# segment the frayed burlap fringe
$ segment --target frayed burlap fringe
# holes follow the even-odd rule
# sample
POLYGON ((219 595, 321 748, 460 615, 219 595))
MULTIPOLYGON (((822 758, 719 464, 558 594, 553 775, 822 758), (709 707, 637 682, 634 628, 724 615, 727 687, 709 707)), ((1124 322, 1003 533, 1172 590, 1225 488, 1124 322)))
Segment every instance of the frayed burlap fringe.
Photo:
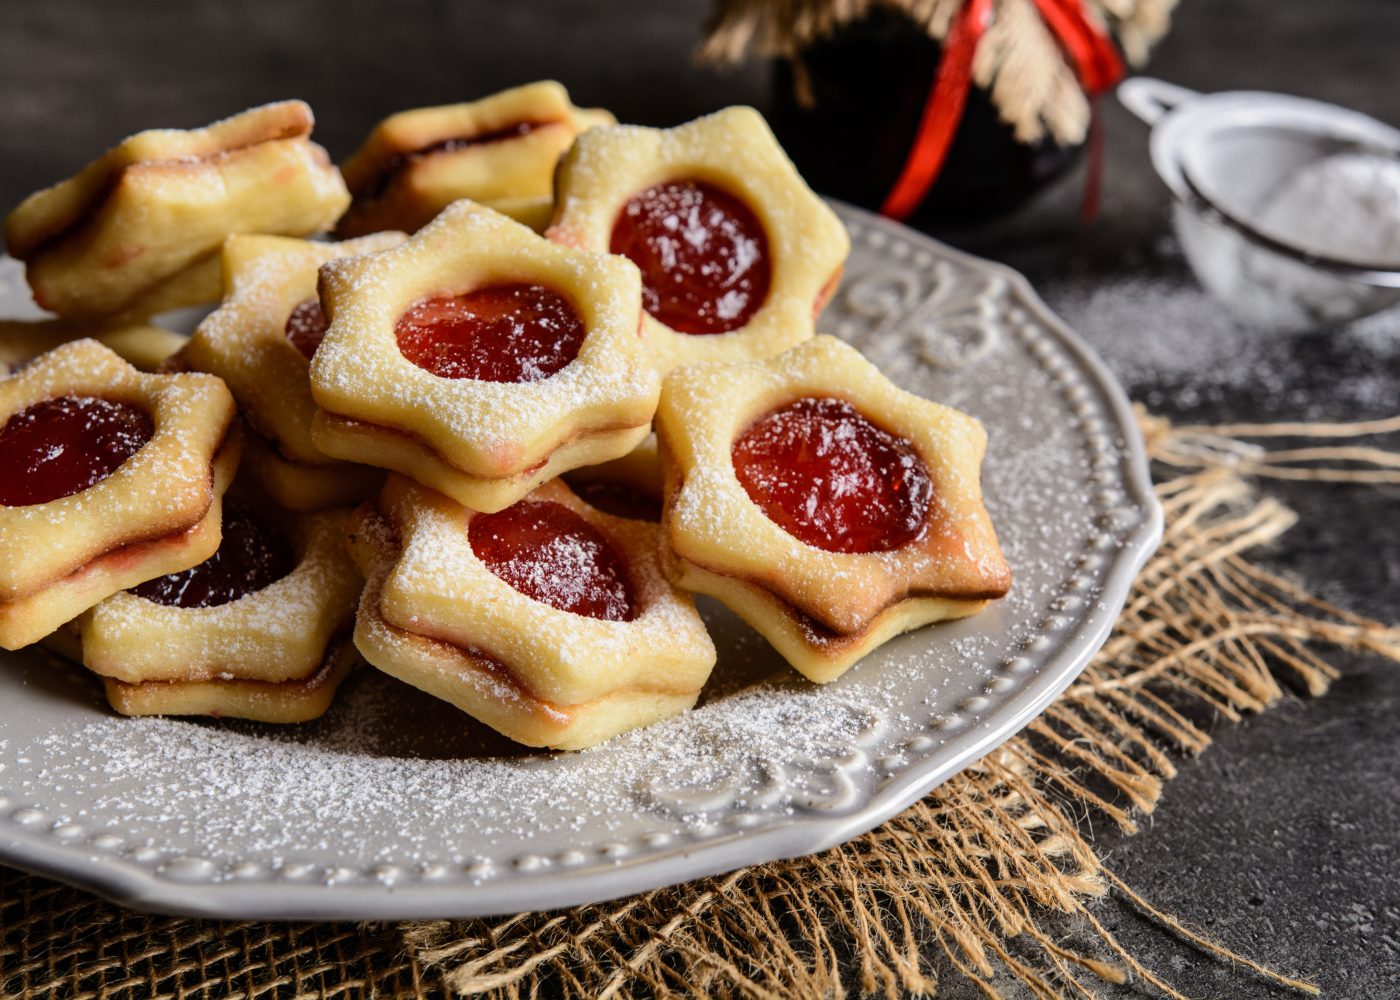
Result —
MULTIPOLYGON (((1017 141, 1030 144, 1048 136, 1065 145, 1083 142, 1091 119, 1091 108, 1073 68, 1032 0, 995 0, 992 18, 974 58, 973 77, 977 86, 988 90, 1004 121, 1012 125, 1017 141)), ((937 41, 945 37, 964 0, 718 0, 708 33, 699 50, 701 60, 721 64, 734 64, 750 54, 787 59, 792 63, 798 100, 809 107, 814 100, 801 55, 809 46, 880 10, 898 10, 937 41)), ((1085 0, 1086 11, 1116 37, 1131 64, 1144 63, 1151 46, 1166 32, 1176 0, 1085 0)))
POLYGON ((1241 473, 1339 481, 1372 480, 1400 468, 1395 452, 1346 444, 1269 452, 1237 436, 1343 438, 1400 430, 1400 420, 1365 424, 1178 428, 1140 412, 1150 453, 1173 476, 1156 487, 1167 516, 1164 542, 1141 574, 1111 638, 1080 679, 1025 732, 894 819, 849 844, 810 858, 771 864, 618 902, 564 912, 407 926, 405 935, 420 961, 460 994, 512 997, 674 995, 760 997, 931 994, 947 971, 968 978, 993 998, 1012 981, 1032 997, 1089 996, 1096 981, 1137 981, 1175 999, 1182 995, 1125 949, 1095 917, 1092 901, 1112 891, 1176 937, 1250 975, 1309 994, 1315 987, 1234 954, 1160 911, 1116 877, 1095 852, 1083 820, 1095 813, 1130 833, 1157 802, 1180 754, 1196 754, 1211 742, 1204 723, 1216 714, 1234 720, 1275 703, 1289 685, 1315 696, 1338 675, 1318 652, 1331 646, 1400 660, 1400 632, 1319 601, 1292 582, 1250 563, 1244 553, 1279 537, 1295 520, 1288 508, 1252 490, 1241 473), (1049 931, 1070 919, 1087 927, 1094 946, 1071 950, 1049 931))
POLYGON ((1139 410, 1139 420, 1155 460, 1179 469, 1194 470, 1217 467, 1226 468, 1250 477, 1376 484, 1400 484, 1400 453, 1377 445, 1322 445, 1314 442, 1379 438, 1400 432, 1400 416, 1363 422, 1327 423, 1230 424, 1207 427, 1172 427, 1168 422, 1139 410), (1304 446, 1271 450, 1248 439, 1290 439, 1311 442, 1304 446))

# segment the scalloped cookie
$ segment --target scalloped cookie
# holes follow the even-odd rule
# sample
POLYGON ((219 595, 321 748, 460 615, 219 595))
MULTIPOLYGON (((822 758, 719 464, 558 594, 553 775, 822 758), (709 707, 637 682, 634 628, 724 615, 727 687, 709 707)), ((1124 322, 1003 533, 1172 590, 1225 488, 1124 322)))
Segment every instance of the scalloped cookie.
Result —
POLYGON ((492 210, 464 201, 455 203, 407 242, 381 253, 328 263, 321 270, 321 302, 330 324, 311 364, 311 390, 317 406, 312 432, 314 444, 326 454, 403 473, 477 510, 498 511, 566 470, 615 458, 630 452, 647 434, 659 391, 659 378, 647 362, 638 333, 641 288, 635 267, 621 258, 558 246, 492 210))
POLYGON ((670 130, 625 126, 595 128, 580 136, 560 163, 556 178, 555 215, 546 235, 561 244, 627 256, 641 269, 644 293, 644 336, 657 367, 663 372, 688 363, 749 360, 771 356, 813 335, 815 318, 837 286, 850 245, 846 230, 833 211, 808 188, 756 110, 734 106, 670 130))
POLYGON ((576 750, 684 711, 693 704, 713 666, 716 653, 690 597, 667 582, 656 560, 656 526, 604 515, 578 500, 561 482, 550 483, 507 509, 490 515, 472 511, 399 476, 392 476, 378 504, 361 507, 352 529, 352 550, 368 580, 357 619, 356 644, 370 664, 449 702, 511 738, 528 745, 576 750))
POLYGON ((667 376, 656 421, 666 485, 662 556, 671 577, 678 585, 719 598, 767 638, 796 669, 818 683, 832 680, 890 637, 925 623, 975 614, 1010 588, 1010 575, 982 500, 979 478, 987 438, 979 422, 963 413, 900 390, 850 346, 822 335, 767 361, 744 364, 689 366, 667 376))

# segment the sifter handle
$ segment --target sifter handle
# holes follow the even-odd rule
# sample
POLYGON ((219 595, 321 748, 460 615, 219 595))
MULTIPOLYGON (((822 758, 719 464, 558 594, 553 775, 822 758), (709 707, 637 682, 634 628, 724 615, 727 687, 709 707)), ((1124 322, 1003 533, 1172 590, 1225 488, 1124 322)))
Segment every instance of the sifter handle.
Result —
POLYGON ((1133 77, 1123 82, 1117 89, 1117 96, 1121 104, 1147 125, 1153 125, 1180 104, 1200 96, 1197 92, 1150 77, 1133 77))

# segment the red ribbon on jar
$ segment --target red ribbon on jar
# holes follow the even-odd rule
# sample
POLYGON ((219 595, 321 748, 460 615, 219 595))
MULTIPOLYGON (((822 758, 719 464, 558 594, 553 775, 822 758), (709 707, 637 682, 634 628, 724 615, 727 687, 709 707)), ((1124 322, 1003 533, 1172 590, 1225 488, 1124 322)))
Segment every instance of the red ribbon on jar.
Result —
MULTIPOLYGON (((898 177, 882 205, 880 213, 897 220, 905 220, 920 205, 938 178, 961 120, 973 79, 973 67, 977 48, 993 18, 995 0, 966 0, 944 38, 942 59, 927 98, 911 148, 898 177)), ((1043 20, 1062 48, 1091 102, 1117 84, 1125 74, 1124 64, 1110 38, 1085 11, 1082 0, 1033 0, 1043 20)), ((1082 213, 1087 222, 1096 214, 1102 159, 1101 133, 1096 112, 1089 127, 1090 161, 1082 213)))

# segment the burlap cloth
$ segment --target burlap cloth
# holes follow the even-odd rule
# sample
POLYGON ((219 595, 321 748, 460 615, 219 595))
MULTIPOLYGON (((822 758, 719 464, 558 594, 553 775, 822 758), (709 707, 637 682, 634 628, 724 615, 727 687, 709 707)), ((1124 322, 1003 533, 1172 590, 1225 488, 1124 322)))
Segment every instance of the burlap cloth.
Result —
POLYGON ((1110 640, 1078 682, 1025 732, 875 831, 815 857, 766 865, 617 902, 567 911, 497 919, 391 925, 233 923, 140 915, 43 879, 0 868, 0 995, 47 998, 112 998, 249 996, 384 997, 443 993, 598 997, 683 994, 775 997, 936 991, 939 975, 968 976, 992 997, 1009 982, 1036 998, 1085 993, 1098 981, 1139 980, 1177 998, 1170 984, 1136 960, 1095 917, 1093 901, 1111 891, 1193 947, 1238 962, 1240 973, 1311 992, 1311 987, 1236 956, 1154 908, 1116 876, 1095 851, 1086 820, 1109 821, 1127 831, 1155 805, 1179 755, 1197 753, 1211 742, 1203 726, 1211 719, 1261 711, 1280 698, 1286 685, 1316 696, 1337 674, 1320 655, 1329 647, 1368 651, 1400 661, 1400 632, 1325 603, 1245 558, 1248 550, 1277 538, 1295 519, 1287 508, 1249 485, 1246 476, 1400 483, 1400 455, 1358 442, 1400 429, 1400 419, 1357 425, 1288 425, 1185 429, 1141 415, 1167 517, 1164 543, 1142 573, 1110 640), (1273 452, 1241 439, 1312 438, 1273 452), (1049 928, 1080 927, 1073 950, 1049 928))

